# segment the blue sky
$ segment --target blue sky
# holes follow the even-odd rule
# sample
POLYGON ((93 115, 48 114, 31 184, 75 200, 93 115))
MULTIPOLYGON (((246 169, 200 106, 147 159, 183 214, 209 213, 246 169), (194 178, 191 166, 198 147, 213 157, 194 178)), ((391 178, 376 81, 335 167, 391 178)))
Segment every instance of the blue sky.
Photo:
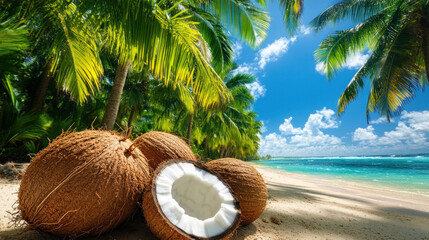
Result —
POLYGON ((407 154, 429 152, 429 93, 425 92, 416 94, 412 101, 405 105, 402 114, 389 123, 383 121, 377 113, 371 114, 371 123, 367 125, 366 112, 366 101, 369 89, 369 84, 339 118, 336 115, 337 100, 357 70, 361 66, 368 56, 367 52, 360 53, 348 60, 347 65, 329 82, 317 66, 313 55, 319 44, 331 32, 353 26, 349 22, 327 28, 320 32, 314 33, 307 27, 312 18, 337 1, 326 1, 306 0, 305 5, 301 31, 295 36, 289 36, 285 29, 277 1, 270 1, 268 8, 271 19, 271 24, 267 38, 258 49, 253 49, 238 41, 235 46, 239 67, 237 71, 251 73, 257 77, 258 82, 248 86, 257 99, 254 108, 264 125, 260 150, 260 155, 287 156, 370 155, 379 154, 407 154))

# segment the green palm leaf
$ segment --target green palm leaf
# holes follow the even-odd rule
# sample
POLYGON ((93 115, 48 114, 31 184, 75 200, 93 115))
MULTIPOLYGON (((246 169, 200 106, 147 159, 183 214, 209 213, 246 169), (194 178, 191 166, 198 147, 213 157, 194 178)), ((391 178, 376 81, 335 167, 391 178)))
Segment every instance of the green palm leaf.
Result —
POLYGON ((280 8, 284 11, 283 15, 287 30, 292 34, 296 32, 300 23, 300 18, 302 14, 304 5, 302 0, 280 0, 280 8))
POLYGON ((350 18, 352 21, 357 22, 363 21, 372 16, 376 14, 380 11, 391 5, 391 3, 397 0, 346 0, 338 3, 330 7, 324 11, 311 21, 311 25, 315 27, 316 30, 320 30, 328 24, 330 23, 334 24, 346 18, 350 18))
POLYGON ((190 20, 192 16, 187 14, 186 10, 177 12, 176 6, 164 9, 150 1, 114 1, 105 9, 110 10, 115 10, 109 18, 108 34, 112 42, 113 50, 120 55, 122 59, 135 60, 143 63, 147 66, 154 77, 159 79, 167 85, 178 86, 179 83, 191 87, 199 102, 207 108, 215 108, 228 102, 231 96, 224 84, 199 49, 198 44, 203 38, 196 27, 197 23, 190 20), (139 51, 130 51, 130 46, 139 51))
POLYGON ((42 39, 50 39, 49 47, 46 51, 48 56, 51 60, 51 70, 54 74, 59 88, 62 88, 67 91, 80 103, 86 101, 87 97, 96 92, 99 88, 99 78, 103 73, 103 69, 98 54, 98 49, 95 40, 96 38, 94 29, 90 28, 86 21, 88 17, 78 11, 74 3, 51 0, 45 1, 39 0, 33 1, 23 1, 22 17, 36 25, 35 32, 35 39, 36 43, 42 39))
POLYGON ((248 43, 250 46, 255 47, 259 46, 266 37, 266 33, 269 26, 269 17, 267 13, 257 8, 251 1, 243 0, 211 0, 202 5, 205 9, 216 14, 222 23, 230 29, 244 41, 248 43))
POLYGON ((334 75, 346 62, 347 58, 358 52, 362 51, 366 48, 373 49, 378 40, 376 36, 381 32, 384 26, 384 22, 390 14, 390 10, 385 10, 369 18, 363 22, 352 28, 347 30, 337 32, 333 35, 331 35, 324 39, 315 53, 316 61, 323 64, 328 79, 331 79, 334 75))

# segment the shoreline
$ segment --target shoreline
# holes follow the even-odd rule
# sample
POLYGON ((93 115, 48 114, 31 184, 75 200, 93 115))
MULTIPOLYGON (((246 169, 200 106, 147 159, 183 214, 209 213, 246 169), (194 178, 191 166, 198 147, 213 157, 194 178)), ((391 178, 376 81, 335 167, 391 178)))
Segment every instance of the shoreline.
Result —
MULTIPOLYGON (((389 185, 377 182, 373 182, 344 178, 335 178, 334 176, 324 175, 319 175, 291 172, 285 171, 287 170, 278 169, 267 166, 256 164, 252 164, 261 172, 266 172, 272 174, 279 174, 288 178, 292 178, 311 184, 316 184, 324 190, 338 192, 348 193, 352 191, 365 191, 372 194, 379 194, 389 198, 407 202, 405 199, 413 199, 417 200, 417 204, 421 203, 426 200, 428 204, 424 204, 426 210, 429 212, 429 193, 423 193, 411 191, 405 191, 399 188, 395 185, 389 185), (334 186, 336 187, 326 187, 330 185, 334 186), (348 186, 343 188, 341 185, 348 186), (400 197, 397 195, 400 194, 400 197)), ((362 197, 371 199, 370 195, 362 197)), ((264 179, 271 177, 269 176, 264 176, 264 179)))
MULTIPOLYGON (((268 192, 268 200, 266 208, 262 216, 253 223, 239 228, 231 239, 235 240, 324 239, 418 239, 425 240, 429 239, 429 196, 403 193, 383 188, 334 179, 326 179, 316 176, 294 173, 255 164, 251 164, 262 174, 267 184, 268 192)), ((10 217, 7 211, 13 212, 12 205, 16 200, 20 181, 8 181, 0 178, 0 239, 14 240, 19 239, 63 239, 47 234, 41 234, 36 231, 23 228, 14 228, 9 225, 10 217)), ((113 231, 92 239, 156 239, 147 228, 141 215, 138 212, 134 218, 113 231)))
POLYGON ((343 175, 345 176, 341 176, 333 174, 329 174, 321 173, 317 174, 301 172, 295 172, 286 170, 281 168, 277 168, 265 165, 257 162, 258 160, 253 160, 248 162, 261 168, 266 168, 266 170, 278 171, 280 173, 294 174, 302 176, 307 176, 310 178, 314 178, 328 180, 338 181, 359 186, 364 186, 370 188, 375 188, 379 189, 382 188, 387 191, 400 192, 416 195, 422 196, 429 197, 429 181, 427 188, 419 187, 415 187, 418 185, 412 185, 412 188, 407 188, 407 184, 403 183, 400 184, 396 182, 387 183, 386 181, 382 180, 380 181, 376 180, 376 181, 358 177, 343 175))

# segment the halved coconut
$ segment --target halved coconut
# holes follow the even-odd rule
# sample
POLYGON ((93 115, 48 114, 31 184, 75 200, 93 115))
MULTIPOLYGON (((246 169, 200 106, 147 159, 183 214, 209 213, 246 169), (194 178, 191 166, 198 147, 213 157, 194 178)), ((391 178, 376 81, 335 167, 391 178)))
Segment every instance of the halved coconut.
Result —
POLYGON ((155 172, 150 185, 145 191, 143 199, 143 211, 148 225, 152 232, 160 239, 228 239, 233 233, 238 226, 241 214, 239 203, 234 193, 229 185, 217 174, 198 162, 186 160, 171 160, 161 165, 155 172))

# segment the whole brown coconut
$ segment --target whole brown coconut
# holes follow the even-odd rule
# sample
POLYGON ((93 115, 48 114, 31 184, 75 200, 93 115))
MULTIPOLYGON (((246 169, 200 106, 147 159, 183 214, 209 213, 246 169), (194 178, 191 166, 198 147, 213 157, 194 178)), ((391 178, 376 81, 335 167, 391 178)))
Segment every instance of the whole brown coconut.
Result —
POLYGON ((167 133, 158 131, 152 131, 142 135, 134 140, 134 144, 139 148, 148 160, 150 166, 155 169, 162 163, 174 159, 181 159, 197 161, 196 157, 191 149, 187 143, 180 138, 172 134, 167 133))
POLYGON ((240 217, 240 205, 234 193, 229 185, 224 181, 220 175, 212 171, 202 164, 194 161, 184 160, 172 160, 160 165, 154 173, 151 182, 144 192, 142 209, 149 228, 159 239, 163 240, 172 239, 176 240, 195 239, 203 239, 207 240, 222 239, 228 239, 232 236, 239 225, 240 217))
POLYGON ((145 186, 149 180, 150 173, 147 161, 142 153, 132 145, 132 142, 125 137, 117 133, 105 131, 86 130, 60 136, 34 157, 29 165, 20 185, 18 197, 21 217, 31 226, 56 235, 76 237, 87 235, 98 235, 117 226, 134 213, 137 208, 145 186))
POLYGON ((231 187, 237 196, 240 203, 242 215, 241 218, 241 224, 248 224, 256 220, 263 212, 266 205, 267 197, 267 188, 264 180, 259 172, 250 164, 238 159, 230 158, 224 158, 211 161, 206 164, 207 167, 220 174, 231 187))

